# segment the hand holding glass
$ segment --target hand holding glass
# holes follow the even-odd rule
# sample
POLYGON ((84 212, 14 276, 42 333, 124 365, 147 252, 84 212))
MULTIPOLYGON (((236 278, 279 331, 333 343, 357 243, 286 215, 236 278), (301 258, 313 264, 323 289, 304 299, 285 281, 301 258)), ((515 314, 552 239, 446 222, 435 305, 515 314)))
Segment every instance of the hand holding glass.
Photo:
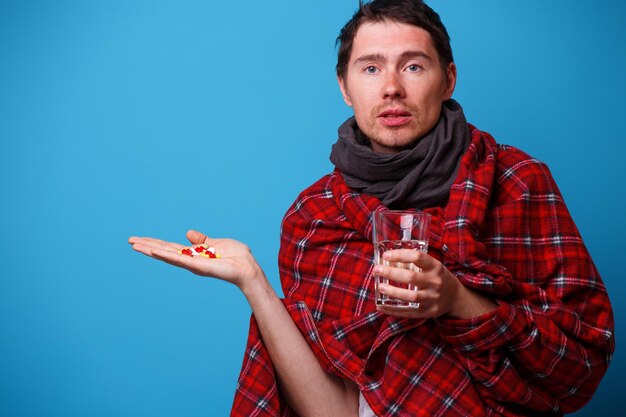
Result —
MULTIPOLYGON (((416 250, 426 253, 428 249, 428 238, 431 215, 420 211, 406 211, 389 210, 385 211, 378 211, 373 213, 373 238, 375 263, 387 266, 417 271, 421 270, 413 263, 390 262, 383 259, 383 253, 390 250, 399 249, 409 249, 416 250)), ((410 308, 419 308, 419 303, 394 299, 380 293, 379 288, 380 283, 390 284, 400 288, 416 291, 419 289, 414 285, 394 282, 376 275, 375 280, 375 297, 376 305, 385 305, 410 308)))

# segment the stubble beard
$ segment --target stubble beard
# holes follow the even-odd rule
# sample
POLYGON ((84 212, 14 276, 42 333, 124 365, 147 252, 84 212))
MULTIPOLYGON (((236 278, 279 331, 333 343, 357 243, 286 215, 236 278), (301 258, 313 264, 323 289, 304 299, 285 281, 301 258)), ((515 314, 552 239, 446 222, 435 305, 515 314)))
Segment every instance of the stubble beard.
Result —
POLYGON ((413 120, 407 125, 396 127, 389 127, 381 125, 378 120, 378 115, 391 106, 389 105, 383 105, 376 108, 371 112, 368 132, 364 132, 371 142, 391 151, 395 152, 411 148, 413 147, 420 137, 420 133, 411 133, 421 131, 421 126, 418 109, 404 105, 398 106, 412 115, 413 120))

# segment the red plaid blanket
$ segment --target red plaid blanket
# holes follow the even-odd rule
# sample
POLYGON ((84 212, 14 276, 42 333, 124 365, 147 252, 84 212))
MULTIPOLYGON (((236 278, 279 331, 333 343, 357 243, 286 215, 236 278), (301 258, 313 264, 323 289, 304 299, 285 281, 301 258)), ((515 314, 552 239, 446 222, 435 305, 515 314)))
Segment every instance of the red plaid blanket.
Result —
MULTIPOLYGON (((372 270, 371 211, 384 209, 378 199, 351 191, 337 171, 323 178, 303 192, 284 217, 279 263, 286 307, 324 368, 330 373, 355 381, 378 416, 467 416, 560 414, 578 409, 590 399, 608 365, 614 347, 612 311, 606 290, 546 166, 515 148, 496 144, 492 137, 470 126, 473 141, 463 158, 446 207, 425 209, 433 216, 429 253, 444 263, 465 285, 490 294, 500 303, 497 311, 471 320, 433 319, 425 320, 399 319, 375 312, 372 270)), ((253 319, 231 416, 296 416, 280 395, 269 356, 253 319)))

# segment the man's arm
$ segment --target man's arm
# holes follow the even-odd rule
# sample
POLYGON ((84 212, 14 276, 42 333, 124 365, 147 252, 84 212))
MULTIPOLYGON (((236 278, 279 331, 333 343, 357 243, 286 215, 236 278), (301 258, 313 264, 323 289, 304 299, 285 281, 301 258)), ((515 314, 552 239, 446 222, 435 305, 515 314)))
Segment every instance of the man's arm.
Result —
POLYGON ((176 266, 184 268, 198 275, 215 277, 237 285, 249 302, 278 377, 281 390, 291 407, 301 416, 356 416, 358 411, 358 391, 355 387, 345 384, 342 379, 327 373, 322 369, 312 351, 247 247, 239 242, 227 239, 210 239, 199 232, 191 231, 186 235, 192 244, 204 244, 214 247, 220 255, 220 259, 210 259, 202 257, 191 257, 180 254, 181 245, 150 238, 131 237, 129 240, 134 250, 176 266))
POLYGON ((326 373, 321 367, 311 349, 264 275, 240 287, 249 302, 264 343, 269 353, 276 372, 281 390, 290 406, 301 416, 356 416, 358 412, 358 390, 355 385, 347 384, 340 378, 326 373))

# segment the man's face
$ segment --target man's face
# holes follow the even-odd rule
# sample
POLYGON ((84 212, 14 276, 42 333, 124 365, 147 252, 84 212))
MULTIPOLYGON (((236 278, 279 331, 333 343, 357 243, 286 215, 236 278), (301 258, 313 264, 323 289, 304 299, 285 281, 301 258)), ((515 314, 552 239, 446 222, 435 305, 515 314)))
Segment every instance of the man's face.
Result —
POLYGON ((409 146, 430 131, 438 121, 443 101, 451 97, 456 81, 456 69, 453 63, 448 66, 446 75, 442 69, 438 55, 429 33, 422 29, 412 25, 387 21, 388 22, 365 23, 360 26, 355 36, 345 78, 338 80, 345 102, 353 108, 357 123, 361 131, 371 139, 373 151, 385 153, 394 153, 409 146))

